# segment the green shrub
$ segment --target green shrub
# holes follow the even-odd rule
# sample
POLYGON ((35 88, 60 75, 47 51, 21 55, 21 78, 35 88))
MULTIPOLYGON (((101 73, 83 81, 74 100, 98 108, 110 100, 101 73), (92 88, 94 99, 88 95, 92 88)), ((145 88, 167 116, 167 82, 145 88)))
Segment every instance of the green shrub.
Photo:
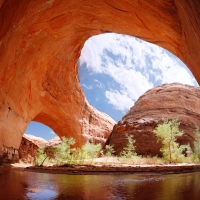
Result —
POLYGON ((48 164, 49 159, 47 155, 44 150, 45 148, 44 147, 40 147, 40 149, 39 147, 37 151, 35 165, 39 166, 46 165, 47 162, 48 164))
POLYGON ((193 163, 194 162, 199 162, 200 160, 200 132, 199 127, 196 126, 195 128, 194 137, 194 145, 193 152, 194 152, 192 156, 193 163))
POLYGON ((135 140, 133 139, 133 135, 128 135, 126 132, 126 137, 128 141, 127 145, 123 148, 123 150, 120 154, 121 157, 127 158, 131 158, 138 155, 136 153, 135 150, 135 145, 134 147, 135 140))
POLYGON ((111 156, 115 153, 114 146, 115 145, 106 145, 105 148, 105 156, 111 156))
POLYGON ((185 157, 183 154, 184 150, 187 154, 187 152, 191 151, 191 149, 189 145, 180 145, 176 142, 177 138, 178 137, 182 136, 184 133, 184 132, 179 130, 179 128, 180 122, 176 119, 171 120, 165 119, 163 119, 163 123, 162 124, 158 124, 154 131, 153 132, 156 136, 158 140, 162 142, 162 148, 159 150, 162 152, 163 156, 163 158, 167 160, 171 163, 172 162, 183 162, 185 158, 185 157))
POLYGON ((87 141, 86 144, 83 145, 81 149, 82 159, 88 159, 92 158, 92 159, 96 157, 98 157, 98 155, 101 149, 101 145, 100 143, 98 144, 93 144, 87 141))
POLYGON ((71 151, 70 146, 75 144, 75 139, 71 137, 70 138, 62 137, 62 141, 56 148, 54 154, 56 162, 58 165, 62 165, 65 164, 71 160, 71 151))

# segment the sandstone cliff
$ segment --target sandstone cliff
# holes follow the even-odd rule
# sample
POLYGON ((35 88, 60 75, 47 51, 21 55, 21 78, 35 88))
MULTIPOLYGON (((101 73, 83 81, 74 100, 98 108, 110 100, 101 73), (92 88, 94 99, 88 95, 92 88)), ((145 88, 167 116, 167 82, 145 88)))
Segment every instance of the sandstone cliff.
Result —
POLYGON ((19 158, 22 162, 27 163, 31 163, 33 164, 35 159, 38 148, 46 145, 47 141, 42 138, 33 136, 33 135, 24 134, 22 138, 21 144, 19 150, 19 158))
MULTIPOLYGON (((112 32, 121 33, 131 35, 161 46, 167 49, 176 55, 186 63, 198 81, 200 82, 200 58, 199 54, 200 44, 200 2, 197 0, 166 0, 154 1, 100 0, 95 2, 91 0, 86 1, 78 0, 0 0, 0 103, 0 155, 3 147, 18 150, 21 142, 22 136, 28 125, 32 120, 40 122, 52 128, 58 136, 73 136, 77 142, 77 146, 81 146, 88 138, 92 137, 90 129, 83 129, 83 123, 90 124, 89 120, 92 112, 88 107, 78 79, 78 72, 77 61, 85 41, 91 36, 103 33, 112 32)), ((100 138, 105 136, 100 136, 100 132, 96 137, 100 138)))
POLYGON ((39 147, 44 146, 46 145, 47 141, 39 137, 36 137, 32 135, 24 134, 21 142, 20 147, 18 150, 11 147, 3 147, 2 152, 3 152, 3 156, 2 157, 1 162, 7 162, 12 163, 19 162, 19 160, 20 160, 25 163, 33 163, 36 155, 36 153, 39 147))
POLYGON ((117 153, 121 152, 127 141, 125 137, 125 133, 133 134, 136 141, 136 152, 141 155, 161 155, 160 151, 161 143, 157 143, 156 138, 152 131, 154 130, 158 123, 162 122, 162 118, 174 119, 178 119, 181 123, 179 128, 185 132, 185 134, 177 140, 178 143, 183 144, 193 144, 195 125, 200 126, 200 88, 195 87, 187 85, 178 84, 177 82, 172 84, 166 84, 147 91, 144 95, 139 98, 135 104, 127 113, 117 125, 115 125, 110 137, 107 143, 113 145, 117 153))
POLYGON ((60 137, 56 136, 54 138, 50 140, 45 144, 45 148, 53 148, 58 146, 61 142, 61 141, 60 137))

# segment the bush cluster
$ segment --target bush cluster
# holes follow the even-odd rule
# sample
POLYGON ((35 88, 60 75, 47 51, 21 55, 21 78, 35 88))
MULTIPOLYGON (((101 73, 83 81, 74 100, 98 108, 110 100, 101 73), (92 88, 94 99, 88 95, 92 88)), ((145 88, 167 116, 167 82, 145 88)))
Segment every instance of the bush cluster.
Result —
MULTIPOLYGON (((180 123, 177 119, 169 120, 164 118, 162 123, 157 125, 157 126, 153 132, 157 137, 157 141, 161 141, 162 147, 160 150, 163 156, 163 159, 170 163, 189 162, 193 162, 198 163, 200 160, 200 129, 196 126, 194 134, 194 144, 192 149, 189 144, 179 145, 176 141, 178 137, 183 136, 184 132, 179 130, 180 123)), ((62 137, 62 141, 54 150, 54 158, 50 161, 57 165, 74 164, 81 164, 90 161, 90 165, 95 157, 96 159, 100 155, 103 157, 110 157, 114 156, 115 150, 113 145, 106 145, 103 151, 100 144, 94 144, 87 142, 80 148, 71 148, 71 146, 75 144, 75 139, 71 137, 69 138, 62 137)), ((120 158, 123 158, 123 162, 125 159, 127 162, 132 159, 141 157, 136 154, 135 149, 135 141, 132 135, 126 134, 127 143, 120 154, 120 158)), ((44 147, 38 149, 35 164, 40 166, 45 164, 50 160, 45 152, 44 147)))

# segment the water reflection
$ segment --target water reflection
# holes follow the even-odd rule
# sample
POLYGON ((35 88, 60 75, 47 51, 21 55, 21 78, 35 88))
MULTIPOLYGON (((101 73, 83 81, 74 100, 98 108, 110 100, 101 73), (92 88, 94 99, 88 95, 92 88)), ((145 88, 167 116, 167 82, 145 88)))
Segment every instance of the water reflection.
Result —
POLYGON ((74 199, 78 200, 81 199, 85 200, 89 199, 111 199, 109 200, 119 199, 156 200, 199 200, 200 198, 200 172, 193 173, 161 175, 151 174, 137 174, 115 175, 77 175, 47 174, 28 172, 22 171, 18 169, 5 166, 0 169, 0 199, 42 199, 40 200, 49 199, 74 199))

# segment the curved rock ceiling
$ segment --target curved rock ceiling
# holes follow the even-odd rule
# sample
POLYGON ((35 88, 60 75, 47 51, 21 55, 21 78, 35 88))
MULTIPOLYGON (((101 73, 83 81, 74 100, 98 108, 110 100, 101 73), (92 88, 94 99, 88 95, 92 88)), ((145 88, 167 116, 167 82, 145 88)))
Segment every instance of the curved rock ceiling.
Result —
POLYGON ((30 121, 34 120, 50 126, 59 136, 75 136, 78 145, 82 144, 87 139, 83 136, 81 120, 84 118, 85 108, 89 109, 79 83, 77 61, 85 41, 91 36, 108 32, 113 32, 126 34, 134 36, 155 44, 167 49, 180 58, 187 65, 194 75, 199 83, 200 81, 200 58, 199 54, 200 44, 200 2, 197 0, 156 0, 152 1, 146 0, 142 1, 124 0, 101 0, 95 1, 89 0, 85 1, 81 0, 0 0, 0 111, 0 146, 4 145, 8 147, 19 148, 22 135, 30 121))

